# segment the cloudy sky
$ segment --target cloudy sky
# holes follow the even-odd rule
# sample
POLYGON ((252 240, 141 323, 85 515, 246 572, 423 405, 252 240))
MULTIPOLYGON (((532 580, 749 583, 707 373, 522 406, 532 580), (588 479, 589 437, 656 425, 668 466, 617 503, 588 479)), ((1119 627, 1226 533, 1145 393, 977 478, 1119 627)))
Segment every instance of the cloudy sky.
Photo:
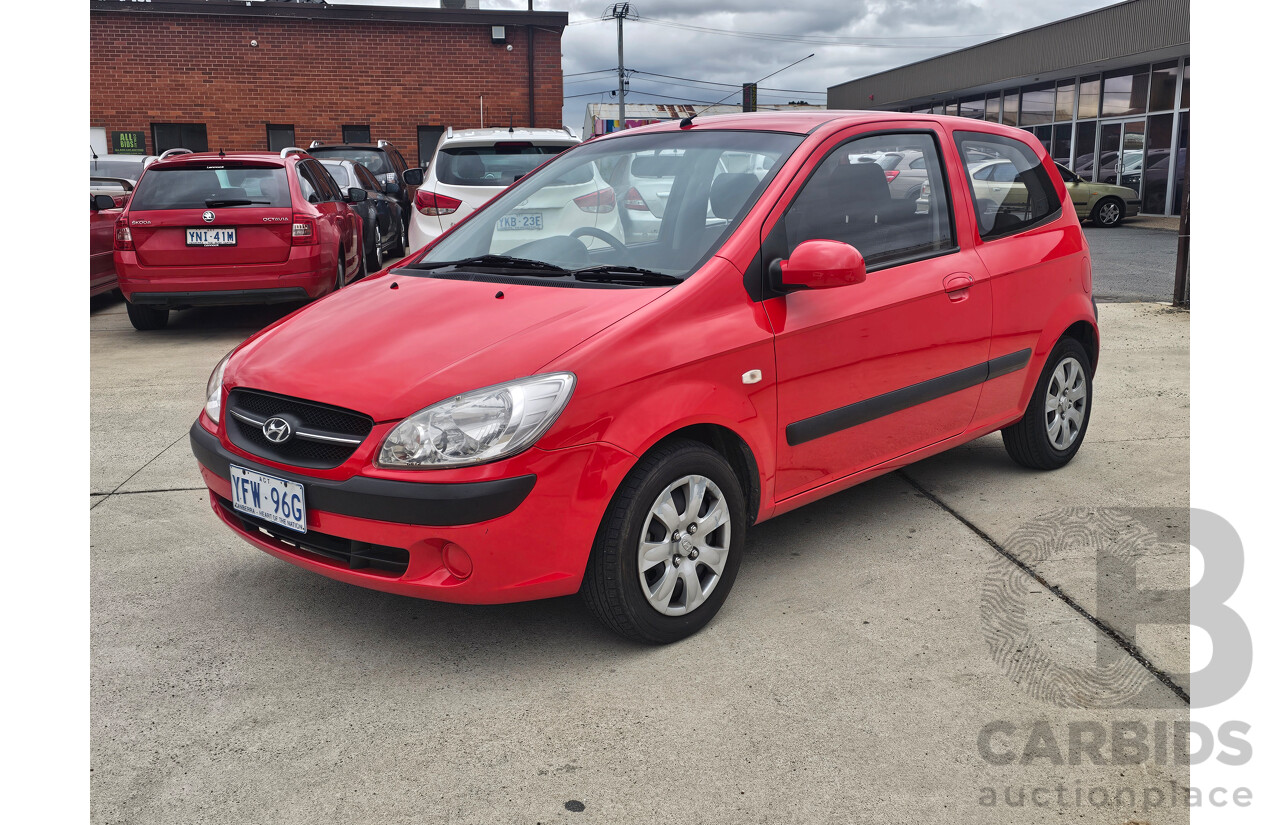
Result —
MULTIPOLYGON (((638 18, 625 23, 625 63, 632 74, 628 103, 712 103, 732 93, 727 103, 740 102, 740 84, 757 80, 813 52, 814 57, 761 83, 760 103, 799 100, 824 103, 826 87, 1112 4, 1106 0, 919 0, 638 0, 631 5, 638 18)), ((567 11, 571 21, 563 36, 564 123, 581 130, 587 102, 615 102, 617 54, 616 23, 599 17, 614 4, 605 0, 535 0, 535 9, 567 11)), ((438 0, 344 0, 352 4, 439 6, 438 0)), ((480 0, 481 8, 527 8, 527 0, 480 0)))

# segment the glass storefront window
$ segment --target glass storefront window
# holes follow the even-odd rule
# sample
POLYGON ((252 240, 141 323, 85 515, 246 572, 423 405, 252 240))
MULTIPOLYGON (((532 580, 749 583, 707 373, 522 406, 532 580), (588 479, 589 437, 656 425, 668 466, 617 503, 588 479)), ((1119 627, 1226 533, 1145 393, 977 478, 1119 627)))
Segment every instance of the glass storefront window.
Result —
POLYGON ((1140 70, 1132 69, 1113 75, 1105 76, 1103 82, 1102 107, 1101 116, 1110 117, 1145 113, 1149 80, 1149 72, 1144 68, 1140 70))
POLYGON ((965 117, 977 119, 982 119, 985 113, 984 100, 981 96, 976 98, 969 98, 961 100, 959 106, 959 113, 961 117, 965 117))
POLYGON ((1070 167, 1076 173, 1087 180, 1096 181, 1096 170, 1094 160, 1095 145, 1097 132, 1097 123, 1092 121, 1080 121, 1076 125, 1075 157, 1070 167))
POLYGON ((1056 103, 1054 120, 1060 122, 1073 120, 1075 112, 1075 83, 1072 79, 1065 81, 1059 81, 1056 91, 1056 103))
POLYGON ((1188 57, 1184 64, 1182 89, 1180 107, 1184 109, 1189 108, 1190 88, 1190 66, 1188 57))
POLYGON ((1006 125, 1013 126, 1018 126, 1018 110, 1019 96, 1017 90, 1013 90, 1005 93, 1003 100, 1003 114, 1001 122, 1006 125))
POLYGON ((1177 83, 1177 66, 1176 62, 1154 66, 1151 75, 1150 104, 1150 111, 1165 111, 1174 109, 1177 83))
POLYGON ((1079 120, 1095 118, 1099 115, 1101 88, 1101 81, 1099 76, 1095 76, 1083 78, 1080 85, 1078 115, 1079 120))
POLYGON ((1189 147, 1190 115, 1188 111, 1180 115, 1177 156, 1175 162, 1174 199, 1172 205, 1171 214, 1180 215, 1182 210, 1184 190, 1187 174, 1187 158, 1189 147))
POLYGON ((1026 87, 1022 90, 1021 103, 1021 125, 1028 126, 1051 123, 1054 119, 1055 101, 1055 91, 1052 83, 1038 86, 1026 87))
POLYGON ((1072 126, 1068 122, 1052 126, 1052 141, 1048 149, 1050 155, 1053 160, 1069 167, 1071 160, 1071 136, 1072 126))
POLYGON ((1173 114, 1165 114, 1148 117, 1145 153, 1139 169, 1143 181, 1141 211, 1149 213, 1163 214, 1165 210, 1165 201, 1168 188, 1168 177, 1173 125, 1173 114))
POLYGON ((931 113, 935 115, 942 115, 946 114, 945 110, 945 106, 943 103, 939 103, 932 106, 931 113))
POLYGON ((1000 122, 1000 109, 1001 99, 997 94, 986 98, 985 120, 991 122, 1000 122))

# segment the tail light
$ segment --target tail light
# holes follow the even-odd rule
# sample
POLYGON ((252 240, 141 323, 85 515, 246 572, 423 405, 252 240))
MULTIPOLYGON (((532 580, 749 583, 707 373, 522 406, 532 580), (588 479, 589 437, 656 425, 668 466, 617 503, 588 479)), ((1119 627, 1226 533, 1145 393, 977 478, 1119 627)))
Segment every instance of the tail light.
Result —
POLYGON ((314 219, 294 214, 292 223, 291 238, 292 245, 303 245, 314 244, 318 242, 318 236, 316 230, 316 223, 314 219))
POLYGON ((892 182, 899 174, 899 170, 886 170, 885 175, 888 182, 892 182))
POLYGON ((623 199, 623 206, 628 209, 643 211, 651 211, 648 205, 639 192, 632 186, 625 195, 623 199))
POLYGON ((126 215, 123 214, 116 220, 114 249, 121 251, 130 251, 134 249, 131 233, 126 215))
POLYGON ((446 215, 454 213, 462 204, 461 200, 444 195, 433 193, 420 188, 416 193, 414 200, 416 209, 422 214, 430 216, 446 215))
POLYGON ((575 198, 574 201, 580 210, 589 213, 605 213, 612 212, 616 205, 616 199, 613 190, 606 188, 575 198))

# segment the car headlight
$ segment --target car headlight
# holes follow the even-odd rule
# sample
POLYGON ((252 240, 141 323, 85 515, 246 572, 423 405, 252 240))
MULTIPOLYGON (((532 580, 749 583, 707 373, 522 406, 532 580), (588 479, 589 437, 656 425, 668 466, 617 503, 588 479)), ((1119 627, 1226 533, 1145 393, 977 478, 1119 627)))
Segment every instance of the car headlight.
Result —
POLYGON ((221 407, 221 389, 226 366, 232 353, 228 353, 219 362, 213 370, 208 380, 206 395, 205 413, 213 422, 218 423, 220 419, 221 407))
POLYGON ((534 376, 462 394, 427 408, 405 419, 384 440, 377 462, 381 467, 420 469, 468 466, 493 461, 513 455, 529 447, 549 429, 568 402, 576 381, 574 374, 565 372, 534 376))

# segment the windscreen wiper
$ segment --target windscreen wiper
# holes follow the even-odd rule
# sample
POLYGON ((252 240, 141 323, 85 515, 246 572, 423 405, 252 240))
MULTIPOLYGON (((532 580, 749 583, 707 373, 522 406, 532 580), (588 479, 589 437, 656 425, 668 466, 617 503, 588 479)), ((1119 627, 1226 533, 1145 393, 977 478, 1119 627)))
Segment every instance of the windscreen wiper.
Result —
POLYGON ((660 286, 681 284, 683 279, 667 274, 632 266, 604 264, 571 271, 573 276, 579 281, 631 284, 649 286, 660 286))
POLYGON ((271 201, 256 201, 248 199, 214 199, 205 200, 205 205, 210 208, 232 206, 255 205, 270 205, 271 201))
POLYGON ((558 276, 569 275, 570 271, 557 265, 542 261, 497 254, 487 254, 459 260, 434 262, 421 262, 413 265, 414 268, 477 267, 522 270, 541 272, 558 276))

